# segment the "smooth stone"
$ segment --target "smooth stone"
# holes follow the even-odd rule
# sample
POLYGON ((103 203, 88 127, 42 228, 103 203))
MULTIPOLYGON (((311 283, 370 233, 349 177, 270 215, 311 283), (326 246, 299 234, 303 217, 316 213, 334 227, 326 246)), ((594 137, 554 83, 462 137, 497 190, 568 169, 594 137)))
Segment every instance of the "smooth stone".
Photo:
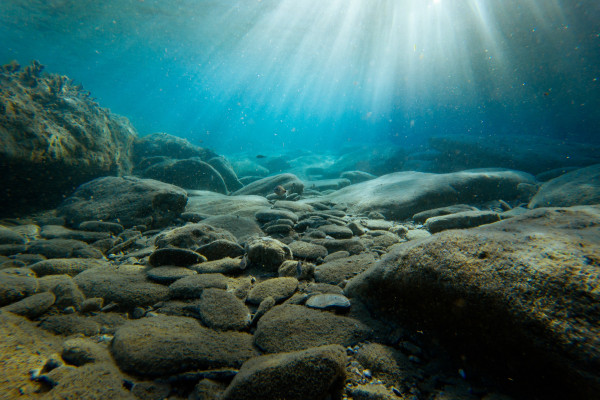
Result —
POLYGON ((213 227, 204 223, 197 223, 195 224, 190 224, 180 227, 164 231, 156 237, 155 241, 157 248, 173 247, 195 249, 200 246, 221 239, 228 240, 232 242, 236 242, 236 238, 229 232, 223 229, 213 227))
POLYGON ((86 231, 101 232, 108 232, 117 235, 123 232, 124 228, 122 225, 114 222, 96 221, 83 221, 78 225, 78 229, 86 231))
POLYGON ((361 225, 370 230, 381 230, 386 231, 392 228, 393 224, 392 222, 383 220, 381 219, 365 219, 367 220, 362 220, 360 221, 361 225))
POLYGON ((570 172, 553 179, 543 184, 528 205, 529 208, 548 207, 565 207, 577 205, 600 204, 600 164, 598 164, 570 172))
POLYGON ((101 310, 104 304, 104 299, 99 297, 91 297, 93 298, 88 298, 83 301, 80 305, 80 311, 81 313, 85 313, 96 312, 101 310))
POLYGON ((374 175, 367 172, 361 171, 346 171, 341 173, 340 177, 343 178, 347 179, 352 183, 350 184, 354 184, 358 183, 377 178, 378 177, 374 175))
POLYGON ((235 258, 244 255, 244 248, 237 243, 229 240, 223 239, 218 239, 207 244, 200 246, 196 251, 204 256, 207 260, 212 261, 222 259, 227 257, 231 258, 235 258))
POLYGON ((208 163, 219 172, 225 183, 228 192, 233 192, 242 188, 243 184, 239 180, 232 166, 229 162, 225 157, 219 156, 220 157, 215 157, 208 160, 208 163))
POLYGON ((150 179, 142 179, 130 176, 126 177, 106 176, 91 181, 79 186, 75 192, 61 204, 57 211, 58 215, 66 218, 70 225, 75 226, 85 221, 98 220, 113 222, 119 221, 122 226, 128 228, 138 225, 145 225, 152 228, 160 228, 168 225, 185 210, 187 195, 184 190, 176 186, 150 179))
POLYGON ((294 256, 298 258, 314 261, 327 256, 327 250, 324 246, 318 245, 312 243, 301 241, 294 241, 288 245, 294 256))
POLYGON ((281 263, 286 260, 292 259, 292 253, 289 247, 283 243, 275 239, 265 237, 250 239, 247 243, 247 259, 250 264, 261 266, 265 271, 276 272, 281 263))
POLYGON ((39 279, 40 289, 51 291, 55 296, 55 300, 54 305, 58 308, 63 310, 68 307, 72 307, 77 310, 80 309, 81 303, 84 301, 85 297, 71 276, 67 275, 48 275, 50 276, 43 277, 39 279))
POLYGON ((428 218, 425 223, 425 228, 432 233, 435 233, 450 229, 465 229, 500 221, 500 217, 498 213, 489 211, 465 211, 457 213, 428 218))
POLYGON ((321 192, 328 190, 337 190, 350 185, 351 183, 350 179, 340 178, 334 178, 330 179, 323 179, 317 180, 305 181, 305 185, 307 189, 314 190, 321 192))
POLYGON ((67 336, 79 334, 90 337, 100 334, 101 327, 100 323, 90 317, 81 316, 77 314, 58 314, 46 317, 40 322, 39 326, 43 329, 58 335, 62 335, 67 336))
POLYGON ((357 320, 352 318, 336 315, 330 312, 313 309, 298 305, 279 305, 274 307, 259 320, 254 337, 254 342, 259 348, 268 353, 272 353, 301 350, 324 345, 337 344, 344 346, 350 346, 367 339, 371 336, 371 329, 357 320))
POLYGON ((238 332, 219 332, 202 326, 199 322, 192 318, 159 315, 154 317, 128 321, 116 331, 111 346, 111 352, 118 366, 125 372, 140 376, 157 377, 176 374, 190 371, 228 367, 239 368, 247 359, 258 355, 252 344, 253 337, 249 334, 238 332))
POLYGON ((340 250, 327 255, 324 259, 323 261, 326 262, 334 261, 342 258, 346 258, 350 256, 349 252, 344 250, 340 250))
POLYGON ((353 234, 352 230, 346 227, 333 224, 326 224, 317 228, 322 231, 327 235, 332 237, 335 239, 348 239, 352 238, 353 234))
POLYGON ((252 400, 256 399, 271 400, 278 400, 282 399, 291 400, 324 399, 330 396, 337 396, 342 390, 346 373, 346 365, 347 357, 344 347, 337 345, 328 345, 295 352, 265 355, 250 359, 243 364, 223 395, 223 400, 252 400))
POLYGON ((255 215, 256 220, 260 222, 260 223, 264 223, 281 219, 287 219, 293 221, 295 224, 298 220, 298 216, 294 212, 284 209, 274 209, 269 208, 258 211, 255 215))
POLYGON ((343 289, 339 286, 330 284, 313 282, 308 284, 303 290, 304 293, 311 294, 332 294, 343 295, 343 289))
POLYGON ((250 324, 250 313, 245 304, 232 293, 221 289, 212 288, 208 288, 202 291, 200 299, 195 308, 200 319, 207 327, 218 330, 243 330, 250 324))
POLYGON ((392 232, 386 231, 370 231, 368 236, 370 237, 373 242, 373 246, 387 248, 399 242, 400 238, 392 232))
POLYGON ((54 259, 44 260, 31 265, 29 268, 34 271, 37 276, 40 277, 48 275, 61 275, 66 274, 72 276, 74 276, 88 269, 95 268, 108 267, 109 263, 105 260, 78 258, 52 258, 54 259))
POLYGON ((40 236, 46 239, 71 239, 78 240, 89 243, 104 239, 111 237, 111 234, 107 232, 101 232, 83 231, 70 229, 63 226, 55 225, 44 225, 41 230, 40 236))
POLYGON ((323 246, 328 249, 328 253, 333 253, 339 251, 347 251, 353 255, 358 254, 362 252, 366 249, 363 243, 357 238, 350 239, 313 239, 311 243, 323 246))
POLYGON ((33 319, 45 313, 55 302, 55 297, 53 293, 49 292, 45 292, 41 293, 38 293, 1 308, 3 311, 7 311, 19 315, 24 316, 30 319, 33 319))
POLYGON ((302 194, 304 187, 303 182, 295 175, 288 173, 265 177, 263 178, 248 184, 244 187, 232 193, 234 196, 243 195, 255 195, 266 196, 273 193, 274 188, 280 185, 284 187, 289 194, 295 193, 302 194))
POLYGON ((113 267, 91 269, 83 272, 74 277, 74 281, 87 298, 94 297, 99 297, 104 299, 105 304, 116 303, 121 307, 127 309, 132 309, 138 306, 145 306, 152 305, 169 297, 169 289, 163 285, 149 281, 145 273, 139 268, 132 268, 125 266, 121 266, 117 268, 113 267))
POLYGON ((100 259, 104 258, 102 252, 86 243, 82 241, 71 239, 49 239, 47 240, 37 240, 30 242, 30 243, 26 251, 31 254, 40 254, 48 258, 89 258, 100 259))
POLYGON ((4 273, 0 271, 0 306, 4 306, 15 302, 32 295, 38 291, 39 285, 38 281, 35 277, 27 276, 22 276, 4 273))
POLYGON ((209 261, 187 267, 201 274, 214 273, 218 273, 226 275, 236 275, 242 272, 245 267, 242 263, 240 258, 233 259, 228 257, 219 260, 209 261))
POLYGON ((274 298, 277 303, 288 298, 298 289, 298 279, 291 277, 278 277, 276 278, 269 279, 259 283, 253 287, 248 295, 247 302, 258 305, 266 298, 270 297, 274 298))
POLYGON ((248 237, 255 236, 264 236, 263 232, 254 218, 249 218, 236 215, 217 215, 206 218, 203 222, 208 225, 226 230, 235 236, 238 242, 245 241, 248 237))
POLYGON ((318 294, 310 297, 305 303, 306 306, 311 308, 327 310, 347 310, 351 305, 350 300, 346 297, 340 294, 318 294))
POLYGON ((364 235, 366 231, 364 227, 357 221, 353 221, 349 223, 348 222, 347 226, 352 232, 354 236, 360 236, 364 235))
POLYGON ((185 210, 188 212, 194 212, 214 216, 228 215, 233 217, 237 216, 254 219, 254 214, 259 210, 271 206, 265 197, 253 195, 239 196, 229 196, 213 192, 205 191, 188 191, 189 200, 185 210))
POLYGON ((326 262, 315 267, 315 281, 332 284, 338 284, 344 280, 355 276, 368 269, 376 263, 376 260, 373 255, 366 253, 335 260, 333 261, 326 262))
POLYGON ((0 255, 4 256, 8 256, 20 254, 26 252, 28 248, 28 245, 24 244, 0 244, 0 255))
POLYGON ((103 346, 87 338, 74 338, 64 341, 61 356, 64 361, 71 365, 80 366, 90 363, 108 361, 110 361, 110 355, 103 346))
POLYGON ((465 211, 477 211, 479 210, 475 207, 464 204, 458 204, 449 206, 432 209, 423 211, 413 215, 412 219, 417 223, 424 223, 428 218, 457 213, 465 211))
POLYGON ((0 244, 23 244, 27 243, 27 239, 9 228, 0 225, 0 244))
POLYGON ((310 280, 314 278, 314 265, 309 263, 300 261, 292 260, 285 260, 281 265, 278 270, 278 277, 291 277, 295 278, 299 280, 310 280))
POLYGON ((200 263, 207 260, 202 255, 194 251, 186 249, 174 248, 166 247, 168 248, 161 248, 154 251, 150 256, 148 261, 151 266, 156 267, 165 265, 185 267, 191 265, 200 263))
POLYGON ((198 273, 185 267, 164 266, 153 268, 145 272, 150 280, 158 283, 165 284, 169 285, 178 280, 188 276, 197 274, 198 273))
POLYGON ((177 280, 169 286, 170 298, 179 298, 186 299, 199 298, 205 289, 210 288, 227 289, 228 285, 227 284, 228 280, 225 276, 219 273, 207 273, 203 274, 190 275, 177 280))

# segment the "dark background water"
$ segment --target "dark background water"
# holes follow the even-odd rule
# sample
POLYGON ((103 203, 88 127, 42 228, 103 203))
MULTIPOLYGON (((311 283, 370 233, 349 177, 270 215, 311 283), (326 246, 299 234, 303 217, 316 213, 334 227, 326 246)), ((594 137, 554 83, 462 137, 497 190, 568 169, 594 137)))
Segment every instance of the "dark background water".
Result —
POLYGON ((420 144, 430 135, 465 133, 480 135, 524 134, 586 142, 597 138, 600 125, 600 3, 596 0, 269 0, 211 1, 189 0, 0 0, 0 62, 15 60, 23 64, 37 58, 49 71, 67 75, 91 91, 101 105, 129 118, 141 134, 162 131, 188 138, 192 142, 226 154, 242 151, 269 153, 301 150, 334 150, 347 145, 379 144, 405 146, 420 144))

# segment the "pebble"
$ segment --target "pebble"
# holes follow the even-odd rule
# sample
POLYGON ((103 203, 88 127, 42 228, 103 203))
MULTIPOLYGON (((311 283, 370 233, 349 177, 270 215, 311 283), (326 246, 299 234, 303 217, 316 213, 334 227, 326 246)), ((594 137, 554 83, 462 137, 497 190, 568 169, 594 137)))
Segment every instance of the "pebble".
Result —
POLYGON ((158 267, 164 265, 185 267, 190 265, 197 264, 207 260, 204 256, 192 250, 176 248, 161 248, 152 253, 149 258, 149 264, 154 267, 158 267))
POLYGON ((328 310, 345 310, 351 307, 351 304, 349 299, 343 295, 327 293, 328 294, 319 294, 311 296, 306 302, 305 305, 312 308, 328 310))

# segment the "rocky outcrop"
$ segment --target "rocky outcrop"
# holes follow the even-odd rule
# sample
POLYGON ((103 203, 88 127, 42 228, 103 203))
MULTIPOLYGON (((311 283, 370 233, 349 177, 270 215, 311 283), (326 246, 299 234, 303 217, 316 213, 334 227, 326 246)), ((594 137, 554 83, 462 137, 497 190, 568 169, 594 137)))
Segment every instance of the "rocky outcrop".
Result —
POLYGON ((82 87, 65 76, 43 73, 43 66, 35 61, 24 69, 14 62, 0 68, 0 84, 3 89, 0 94, 0 185, 4 191, 0 204, 1 213, 34 209, 49 208, 58 204, 64 194, 71 191, 80 184, 100 176, 125 174, 131 171, 130 148, 137 133, 127 119, 113 114, 107 109, 101 108, 82 87))
POLYGON ((600 163, 589 167, 572 171, 544 183, 536 194, 531 200, 529 204, 529 208, 545 207, 565 207, 577 205, 583 205, 600 204, 600 163))
POLYGON ((600 233, 597 227, 600 222, 600 206, 550 209, 543 208, 500 222, 467 230, 442 232, 429 238, 400 245, 372 268, 350 281, 346 287, 347 294, 361 299, 389 319, 408 321, 419 330, 433 332, 470 361, 484 368, 496 368, 497 376, 510 376, 514 385, 545 387, 550 391, 567 392, 577 398, 593 398, 600 388, 600 331, 598 305, 600 298, 597 288, 600 284, 600 233))

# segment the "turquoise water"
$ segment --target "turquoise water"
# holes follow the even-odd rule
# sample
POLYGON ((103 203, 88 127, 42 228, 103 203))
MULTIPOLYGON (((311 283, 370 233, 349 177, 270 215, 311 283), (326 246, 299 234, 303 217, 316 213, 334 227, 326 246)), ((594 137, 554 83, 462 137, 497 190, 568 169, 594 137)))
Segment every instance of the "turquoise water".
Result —
POLYGON ((274 154, 302 150, 337 150, 340 146, 388 143, 405 147, 417 145, 433 134, 466 133, 481 135, 524 134, 586 142, 596 137, 600 123, 600 5, 599 1, 543 0, 331 0, 163 1, 155 0, 1 0, 0 5, 0 62, 15 59, 23 65, 38 59, 48 71, 67 75, 93 93, 99 104, 129 118, 142 135, 163 130, 224 154, 247 152, 274 154))

